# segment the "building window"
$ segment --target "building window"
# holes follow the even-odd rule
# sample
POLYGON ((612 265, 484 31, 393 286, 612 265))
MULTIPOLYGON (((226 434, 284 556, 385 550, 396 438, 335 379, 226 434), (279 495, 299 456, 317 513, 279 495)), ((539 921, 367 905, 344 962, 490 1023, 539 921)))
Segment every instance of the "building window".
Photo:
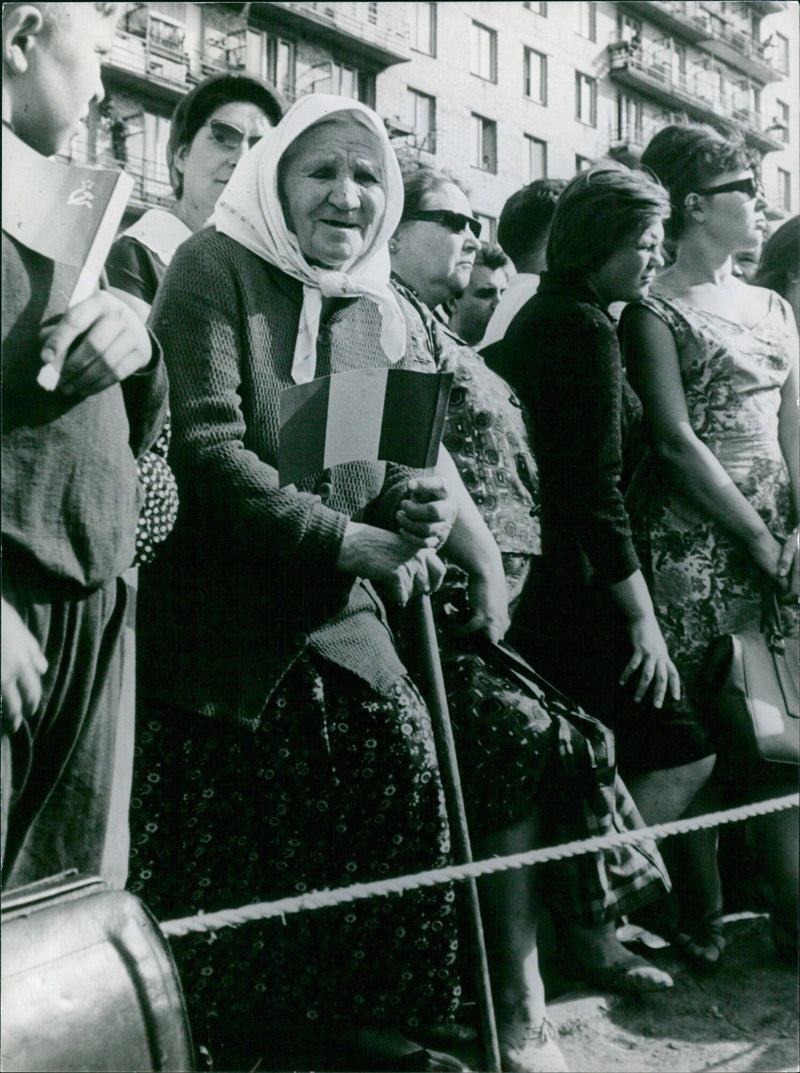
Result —
POLYGON ((410 122, 415 134, 415 141, 416 147, 431 153, 436 153, 436 102, 434 97, 416 90, 409 88, 410 122))
POLYGON ((784 169, 778 168, 778 187, 779 207, 788 212, 792 212, 791 195, 791 174, 784 169))
POLYGON ((497 220, 493 217, 479 212, 475 212, 475 217, 481 224, 480 241, 490 243, 496 243, 497 227, 497 220))
POLYGON ((790 71, 790 43, 788 38, 777 32, 772 35, 773 41, 773 46, 774 61, 777 68, 782 74, 788 75, 790 71))
POLYGON ((275 35, 248 30, 247 35, 247 68, 275 86, 283 94, 292 99, 295 93, 296 81, 296 58, 294 42, 286 40, 275 35))
POLYGON ((643 102, 639 99, 632 97, 627 94, 620 94, 618 100, 618 131, 617 136, 619 141, 643 145, 643 102))
POLYGON ((525 134, 525 153, 526 157, 525 178, 526 184, 547 177, 547 143, 540 139, 525 134))
POLYGON ((471 29, 471 72, 484 80, 497 82, 497 36, 496 32, 472 20, 471 29))
POLYGON ((528 10, 547 18, 547 4, 546 0, 541 0, 541 2, 524 2, 523 7, 528 10))
POLYGON ((597 41, 596 30, 596 13, 597 5, 595 0, 582 0, 578 5, 578 31, 579 35, 593 42, 597 41))
POLYGON ((524 93, 525 97, 543 105, 547 105, 547 56, 529 48, 524 49, 524 93))
POLYGON ((413 50, 432 56, 436 56, 437 5, 433 2, 415 2, 410 4, 410 45, 413 50))
POLYGON ((593 127, 597 127, 597 80, 576 70, 576 118, 579 122, 593 127))
POLYGON ((628 42, 632 47, 637 48, 641 46, 642 25, 641 21, 623 13, 620 17, 619 28, 619 37, 621 41, 628 42))
POLYGON ((493 173, 497 173, 497 123, 472 112, 472 166, 493 173))
POLYGON ((784 144, 790 143, 790 109, 788 104, 779 100, 777 102, 778 114, 776 119, 781 128, 781 138, 784 144))
POLYGON ((593 162, 591 159, 576 153, 575 160, 575 167, 576 173, 583 172, 592 166, 593 162))
POLYGON ((126 154, 126 169, 136 180, 135 195, 147 204, 155 204, 167 201, 173 197, 166 161, 166 148, 169 138, 170 118, 144 112, 136 116, 127 117, 126 154))

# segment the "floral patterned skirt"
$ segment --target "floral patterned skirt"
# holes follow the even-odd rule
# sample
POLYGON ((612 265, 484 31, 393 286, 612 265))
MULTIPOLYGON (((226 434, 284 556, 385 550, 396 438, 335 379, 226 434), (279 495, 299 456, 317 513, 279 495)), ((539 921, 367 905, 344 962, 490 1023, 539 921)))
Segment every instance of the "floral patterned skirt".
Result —
MULTIPOLYGON (((409 679, 400 679, 386 696, 379 695, 357 677, 308 652, 290 670, 256 731, 173 709, 148 709, 138 727, 131 820, 132 850, 129 887, 162 920, 438 867, 449 863, 449 840, 427 709, 409 679)), ((407 1025, 453 1018, 459 995, 454 888, 443 886, 382 898, 171 940, 188 1003, 196 1046, 210 1052, 215 1068, 245 1069, 274 1053, 297 1022, 313 1032, 330 1022, 407 1025)))

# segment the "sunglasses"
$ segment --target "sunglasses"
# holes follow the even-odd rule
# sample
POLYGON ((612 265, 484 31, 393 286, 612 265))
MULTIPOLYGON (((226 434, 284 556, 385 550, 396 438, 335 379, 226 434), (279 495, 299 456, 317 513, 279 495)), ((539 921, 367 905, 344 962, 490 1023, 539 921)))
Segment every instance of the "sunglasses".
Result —
POLYGON ((217 144, 229 150, 238 150, 246 138, 249 147, 253 147, 261 138, 264 134, 255 134, 247 136, 243 130, 231 123, 217 119, 212 119, 206 124, 210 129, 211 137, 217 144))
POLYGON ((760 181, 751 176, 730 182, 718 186, 702 189, 698 189, 694 192, 700 195, 708 196, 720 193, 731 192, 741 192, 747 195, 748 199, 753 199, 764 196, 764 189, 760 181))
POLYGON ((433 222, 440 224, 452 232, 458 234, 464 232, 468 227, 475 238, 479 238, 481 231, 481 222, 472 216, 448 210, 421 210, 405 216, 405 220, 415 220, 433 222))

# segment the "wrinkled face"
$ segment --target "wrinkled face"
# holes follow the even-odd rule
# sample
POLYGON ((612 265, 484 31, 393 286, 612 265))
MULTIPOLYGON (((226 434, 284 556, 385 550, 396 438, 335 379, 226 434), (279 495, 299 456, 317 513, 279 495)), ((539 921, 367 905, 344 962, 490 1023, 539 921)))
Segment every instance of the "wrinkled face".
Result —
POLYGON ((488 322, 508 284, 506 274, 502 268, 493 269, 483 265, 476 265, 472 271, 469 283, 463 295, 453 301, 454 311, 449 324, 459 336, 471 345, 477 344, 483 337, 488 322))
POLYGON ((385 216, 386 202, 381 150, 376 138, 364 125, 349 117, 342 115, 314 125, 297 138, 285 155, 279 173, 279 190, 288 229, 296 235, 301 251, 310 264, 338 270, 350 263, 366 249, 385 216))
MULTIPOLYGON (((442 223, 426 220, 408 220, 403 223, 395 236, 394 243, 397 249, 392 258, 394 268, 404 281, 416 290, 425 304, 432 308, 464 293, 469 283, 479 243, 467 226, 457 232, 442 223)), ((443 209, 472 217, 472 211, 467 196, 456 185, 448 184, 426 194, 419 207, 420 212, 443 209)))
POLYGON ((44 155, 51 155, 64 148, 81 120, 87 116, 92 99, 103 100, 104 92, 101 77, 101 60, 111 52, 119 7, 113 14, 105 14, 92 3, 56 4, 26 54, 27 70, 13 91, 15 102, 13 118, 14 129, 21 138, 44 155))
POLYGON ((740 190, 711 193, 713 189, 740 180, 753 178, 752 169, 723 173, 710 180, 704 188, 707 192, 699 196, 704 215, 704 226, 710 235, 724 248, 735 254, 759 249, 768 226, 764 212, 767 202, 760 191, 754 195, 740 190))
POLYGON ((183 186, 180 202, 188 219, 195 229, 201 227, 213 211, 215 205, 238 162, 254 140, 263 135, 271 128, 271 122, 257 105, 248 102, 235 101, 219 106, 209 117, 195 135, 191 143, 178 149, 175 154, 174 168, 182 174, 183 186))
POLYGON ((664 237, 663 224, 661 218, 654 218, 649 224, 626 240, 597 271, 589 276, 605 304, 634 301, 646 297, 656 273, 664 264, 661 248, 664 237))

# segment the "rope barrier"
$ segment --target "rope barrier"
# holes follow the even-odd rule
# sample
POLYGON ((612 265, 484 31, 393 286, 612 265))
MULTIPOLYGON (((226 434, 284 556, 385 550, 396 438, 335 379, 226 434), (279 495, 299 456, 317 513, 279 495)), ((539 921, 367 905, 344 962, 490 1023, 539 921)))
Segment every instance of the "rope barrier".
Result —
POLYGON ((288 914, 332 907, 373 897, 404 893, 416 889, 558 860, 656 838, 664 838, 769 814, 800 806, 800 794, 795 793, 766 801, 634 830, 592 837, 512 855, 430 870, 389 879, 357 884, 342 888, 307 893, 270 902, 257 903, 247 906, 160 923, 161 932, 167 937, 178 937, 193 933, 212 932, 251 921, 282 917, 288 914))

